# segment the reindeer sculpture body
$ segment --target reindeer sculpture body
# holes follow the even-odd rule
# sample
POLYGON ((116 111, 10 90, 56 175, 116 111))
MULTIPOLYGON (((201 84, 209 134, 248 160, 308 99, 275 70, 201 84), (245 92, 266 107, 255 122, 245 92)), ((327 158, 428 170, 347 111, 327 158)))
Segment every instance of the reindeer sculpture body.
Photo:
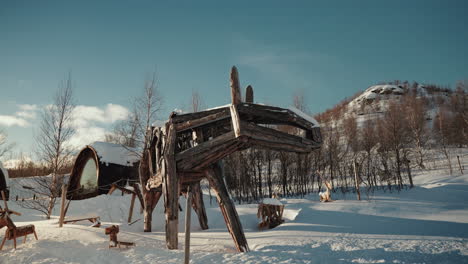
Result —
POLYGON ((28 225, 17 227, 6 212, 3 212, 0 216, 0 229, 4 227, 7 227, 4 238, 0 246, 1 251, 7 239, 8 240, 13 240, 14 242, 14 247, 16 250, 17 241, 16 243, 16 238, 24 236, 23 244, 24 242, 25 244, 27 235, 31 234, 35 234, 34 235, 37 241, 38 239, 37 234, 36 234, 34 225, 28 225))

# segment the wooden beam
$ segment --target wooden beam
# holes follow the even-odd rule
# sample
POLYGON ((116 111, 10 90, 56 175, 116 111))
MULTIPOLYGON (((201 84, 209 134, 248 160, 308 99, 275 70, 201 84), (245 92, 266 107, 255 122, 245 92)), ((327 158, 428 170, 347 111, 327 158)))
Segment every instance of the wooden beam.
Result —
POLYGON ((239 114, 237 110, 236 105, 232 104, 230 107, 230 111, 232 123, 232 129, 234 132, 235 137, 237 138, 241 135, 240 126, 240 121, 239 114))
POLYGON ((187 120, 187 121, 175 124, 175 128, 177 132, 181 132, 185 130, 192 129, 201 126, 209 124, 225 118, 229 118, 229 110, 226 108, 221 111, 195 119, 187 120))
POLYGON ((185 249, 184 264, 189 264, 190 256, 190 236, 191 216, 191 211, 192 195, 190 186, 188 187, 187 196, 186 206, 185 223, 185 249))
POLYGON ((126 222, 130 223, 132 222, 132 218, 133 212, 136 196, 136 194, 132 194, 131 202, 130 206, 129 211, 128 221, 126 222))
POLYGON ((231 103, 235 105, 238 104, 240 104, 242 102, 241 95, 239 79, 239 76, 237 68, 234 65, 231 70, 230 77, 231 97, 231 103))
POLYGON ((254 103, 254 94, 253 89, 251 85, 248 85, 246 88, 246 93, 245 102, 248 103, 254 103))
POLYGON ((208 221, 206 211, 203 200, 203 195, 200 184, 200 181, 199 181, 192 184, 191 185, 190 191, 192 194, 192 206, 196 213, 197 213, 200 226, 202 230, 204 230, 208 229, 208 221))
POLYGON ((163 189, 165 197, 166 223, 166 244, 168 249, 178 249, 178 230, 179 198, 179 183, 178 179, 174 151, 175 153, 176 130, 170 120, 167 125, 167 136, 165 145, 166 149, 164 153, 164 158, 166 166, 166 171, 163 183, 163 189))
POLYGON ((315 125, 301 117, 296 114, 288 109, 281 108, 272 106, 261 105, 255 104, 247 104, 243 103, 238 105, 237 109, 243 121, 249 121, 257 123, 266 124, 282 124, 294 126, 306 130, 312 130, 315 126, 315 125))
POLYGON ((241 121, 241 126, 242 136, 245 136, 249 138, 249 142, 268 148, 270 146, 271 149, 282 150, 292 152, 309 152, 315 149, 320 147, 320 144, 310 140, 289 134, 273 129, 256 125, 252 123, 248 122, 241 121))
POLYGON ((239 252, 248 252, 249 248, 243 230, 241 223, 234 204, 229 195, 227 188, 224 183, 221 170, 219 165, 215 165, 211 168, 206 170, 206 176, 217 197, 217 200, 226 223, 228 230, 232 237, 234 241, 236 247, 239 252))
POLYGON ((174 115, 170 118, 173 124, 177 124, 185 122, 191 120, 199 119, 210 115, 225 111, 228 109, 228 105, 224 106, 223 106, 208 110, 192 113, 174 115))

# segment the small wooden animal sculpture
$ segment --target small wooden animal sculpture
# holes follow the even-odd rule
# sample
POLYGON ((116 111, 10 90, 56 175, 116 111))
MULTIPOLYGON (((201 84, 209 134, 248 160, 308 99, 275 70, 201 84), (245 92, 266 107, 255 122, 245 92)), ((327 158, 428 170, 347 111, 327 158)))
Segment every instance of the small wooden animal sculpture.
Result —
POLYGON ((5 236, 0 246, 1 251, 7 239, 10 240, 14 239, 14 247, 16 250, 16 238, 24 236, 23 244, 24 243, 26 242, 26 238, 28 234, 34 234, 34 235, 37 241, 38 239, 37 234, 36 234, 34 225, 29 225, 21 226, 17 227, 10 218, 8 214, 4 211, 0 216, 0 229, 6 226, 7 228, 6 233, 5 231, 5 236))
POLYGON ((112 226, 105 228, 105 234, 110 236, 109 248, 114 247, 119 247, 119 249, 121 245, 123 245, 127 247, 130 246, 135 246, 135 243, 131 242, 127 242, 119 241, 117 239, 117 233, 119 233, 119 226, 115 225, 112 225, 112 226))

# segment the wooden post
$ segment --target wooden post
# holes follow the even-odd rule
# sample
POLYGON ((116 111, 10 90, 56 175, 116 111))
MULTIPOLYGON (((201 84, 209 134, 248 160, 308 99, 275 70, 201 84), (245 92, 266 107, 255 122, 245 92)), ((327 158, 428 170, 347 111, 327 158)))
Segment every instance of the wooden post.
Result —
POLYGON ((236 138, 240 136, 241 135, 240 126, 240 119, 239 114, 235 105, 234 104, 230 106, 230 110, 232 123, 232 128, 234 132, 236 138))
POLYGON ((179 202, 179 183, 177 175, 176 165, 174 151, 175 153, 175 148, 176 132, 173 124, 169 121, 168 123, 166 143, 166 150, 164 154, 164 159, 166 166, 165 174, 163 178, 163 189, 165 197, 166 223, 166 244, 168 249, 178 249, 178 224, 179 202))
POLYGON ((8 214, 10 213, 8 213, 9 211, 8 206, 7 204, 5 192, 2 190, 1 193, 2 198, 4 202, 5 210, 7 213, 8 214))
POLYGON ((359 184, 360 186, 359 182, 356 166, 356 161, 353 162, 353 163, 355 178, 355 186, 357 194, 357 199, 360 200, 361 200, 360 193, 359 184))
POLYGON ((233 105, 239 104, 242 102, 241 95, 239 79, 239 76, 237 68, 234 65, 231 70, 230 78, 231 96, 231 101, 233 105))
POLYGON ((132 194, 131 202, 129 211, 128 222, 129 224, 132 220, 132 217, 133 213, 134 205, 136 197, 136 194, 132 194))
POLYGON ((200 226, 202 230, 205 230, 209 228, 208 223, 206 211, 203 200, 203 194, 201 189, 200 182, 199 182, 192 184, 190 188, 190 192, 192 193, 192 206, 198 216, 200 226))
POLYGON ((462 175, 463 173, 463 167, 461 165, 460 159, 458 154, 457 156, 457 161, 458 159, 459 168, 462 175))
POLYGON ((65 203, 67 190, 67 186, 68 185, 64 184, 62 186, 61 204, 60 214, 59 225, 60 228, 63 227, 64 216, 65 212, 65 203))
POLYGON ((249 248, 243 230, 241 223, 234 204, 232 200, 230 199, 228 191, 224 183, 219 165, 214 165, 213 167, 205 171, 207 178, 217 197, 217 200, 225 220, 228 229, 234 241, 236 247, 239 252, 248 252, 249 248))
POLYGON ((188 264, 190 259, 190 235, 191 215, 191 210, 192 196, 190 184, 187 189, 187 202, 186 206, 185 223, 185 253, 184 264, 188 264))
POLYGON ((251 85, 248 85, 246 89, 246 93, 245 102, 248 103, 253 103, 254 101, 254 96, 253 89, 251 85))

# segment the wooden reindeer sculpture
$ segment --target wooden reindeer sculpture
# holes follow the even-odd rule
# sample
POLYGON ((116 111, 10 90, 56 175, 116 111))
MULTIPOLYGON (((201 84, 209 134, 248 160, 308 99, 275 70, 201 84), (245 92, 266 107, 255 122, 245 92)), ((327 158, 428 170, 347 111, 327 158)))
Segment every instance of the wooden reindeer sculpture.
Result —
POLYGON ((28 225, 17 227, 13 222, 9 216, 10 215, 6 212, 2 212, 0 215, 0 229, 6 226, 7 228, 6 233, 5 231, 5 236, 0 246, 1 251, 7 239, 10 240, 14 240, 14 247, 16 250, 16 238, 24 236, 23 244, 24 243, 25 243, 27 235, 30 234, 34 234, 34 235, 37 241, 38 239, 37 234, 36 234, 34 225, 28 225))
POLYGON ((127 247, 130 246, 135 246, 135 243, 131 242, 118 241, 117 239, 117 235, 119 232, 119 226, 117 225, 112 225, 112 226, 105 228, 105 234, 110 236, 109 247, 109 248, 113 247, 117 247, 120 248, 122 244, 123 245, 127 247))

